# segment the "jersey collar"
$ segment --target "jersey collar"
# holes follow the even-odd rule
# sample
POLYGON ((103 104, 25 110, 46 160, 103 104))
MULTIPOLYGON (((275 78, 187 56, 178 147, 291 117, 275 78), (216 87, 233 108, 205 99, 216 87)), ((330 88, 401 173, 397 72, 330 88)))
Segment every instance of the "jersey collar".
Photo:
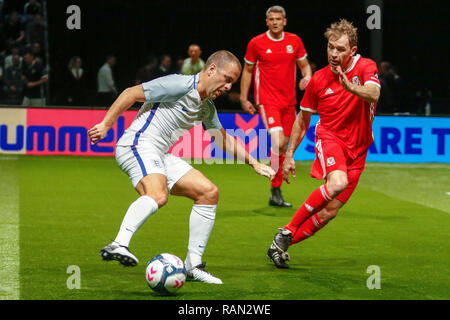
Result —
MULTIPOLYGON (((353 57, 353 59, 352 63, 349 68, 344 71, 344 73, 347 73, 351 71, 355 66, 360 57, 360 54, 357 54, 357 55, 353 57)), ((334 73, 337 73, 337 71, 332 68, 330 64, 331 71, 334 73)))
POLYGON ((349 72, 353 69, 360 57, 360 54, 356 54, 358 55, 354 56, 351 66, 346 70, 345 69, 344 73, 348 73, 349 72))
POLYGON ((278 41, 276 42, 284 40, 284 35, 285 35, 283 31, 282 34, 282 35, 280 39, 276 39, 271 36, 270 34, 270 30, 269 29, 266 33, 267 37, 271 40, 274 41, 278 41))

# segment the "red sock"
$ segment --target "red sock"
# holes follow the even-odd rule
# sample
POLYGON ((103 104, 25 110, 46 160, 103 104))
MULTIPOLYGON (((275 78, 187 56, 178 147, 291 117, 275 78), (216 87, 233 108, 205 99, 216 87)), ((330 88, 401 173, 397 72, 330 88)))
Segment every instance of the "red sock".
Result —
POLYGON ((283 228, 290 230, 294 236, 298 228, 312 215, 318 212, 328 204, 332 199, 326 187, 326 185, 322 185, 311 193, 307 199, 297 211, 294 216, 291 220, 289 224, 283 228))
POLYGON ((313 235, 324 226, 327 224, 323 223, 320 219, 317 214, 315 214, 312 216, 302 224, 293 237, 293 241, 292 239, 291 244, 292 245, 299 242, 304 240, 312 236, 313 235))
POLYGON ((278 154, 280 155, 271 152, 270 159, 271 166, 274 171, 276 171, 276 174, 274 178, 271 183, 272 188, 273 187, 281 187, 283 181, 282 170, 283 163, 285 158, 285 154, 278 154))

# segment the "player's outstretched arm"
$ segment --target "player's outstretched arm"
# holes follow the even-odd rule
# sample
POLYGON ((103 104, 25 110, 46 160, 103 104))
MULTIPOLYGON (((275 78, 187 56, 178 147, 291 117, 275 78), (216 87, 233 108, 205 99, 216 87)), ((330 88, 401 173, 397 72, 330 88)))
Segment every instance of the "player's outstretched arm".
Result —
POLYGON ((309 127, 310 120, 311 116, 311 112, 301 110, 296 119, 293 125, 290 142, 288 149, 285 155, 285 159, 283 165, 283 178, 288 184, 290 183, 289 174, 292 174, 292 177, 296 178, 295 171, 295 162, 293 158, 294 153, 300 143, 303 139, 309 127))
POLYGON ((253 167, 253 168, 257 174, 264 176, 272 180, 275 176, 275 171, 270 167, 259 162, 248 153, 243 146, 239 144, 235 138, 230 135, 222 128, 220 131, 220 137, 221 142, 217 141, 217 138, 215 141, 218 146, 221 146, 224 151, 235 156, 239 160, 243 161, 253 167))
POLYGON ((114 124, 122 113, 128 109, 136 102, 144 102, 145 98, 144 91, 142 85, 138 85, 126 89, 122 92, 109 109, 104 118, 101 122, 95 125, 95 126, 88 130, 88 134, 91 140, 91 144, 94 144, 105 137, 108 131, 114 124))

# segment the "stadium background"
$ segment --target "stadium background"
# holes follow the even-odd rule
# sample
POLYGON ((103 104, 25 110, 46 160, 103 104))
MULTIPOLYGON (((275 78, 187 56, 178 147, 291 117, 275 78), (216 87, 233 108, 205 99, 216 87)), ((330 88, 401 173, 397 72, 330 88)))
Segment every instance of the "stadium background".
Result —
MULTIPOLYGON (((119 169, 112 157, 80 157, 17 155, 0 154, 0 211, 2 215, 0 226, 0 299, 127 299, 164 300, 199 300, 268 299, 282 300, 303 299, 450 299, 448 235, 450 200, 448 185, 450 169, 448 164, 416 164, 368 163, 355 194, 336 220, 312 239, 293 249, 290 273, 278 273, 265 258, 265 250, 276 229, 291 218, 293 211, 280 211, 267 206, 268 186, 245 166, 195 165, 221 188, 221 201, 216 224, 206 255, 209 270, 222 276, 226 284, 220 288, 206 288, 198 283, 188 283, 176 297, 162 298, 150 293, 143 278, 144 263, 132 270, 101 262, 97 252, 114 234, 128 205, 137 197, 127 178, 119 169), (382 272, 382 290, 367 290, 367 266, 380 265, 382 272), (81 290, 71 290, 66 286, 69 275, 66 271, 69 265, 78 265, 82 272, 81 290), (241 261, 236 267, 236 257, 246 257, 241 261)), ((297 1, 231 1, 220 3, 209 1, 48 1, 49 69, 48 110, 18 108, 14 110, 26 114, 21 124, 26 128, 29 114, 38 115, 33 121, 57 121, 49 116, 53 108, 65 107, 59 94, 64 81, 63 72, 70 57, 79 54, 88 73, 92 96, 96 89, 96 74, 107 54, 115 54, 119 60, 114 73, 119 91, 133 84, 134 76, 148 54, 170 53, 174 60, 186 57, 187 46, 194 41, 202 46, 204 58, 219 48, 226 48, 242 58, 249 39, 265 30, 264 14, 267 7, 276 3, 287 8, 288 31, 300 34, 306 45, 310 59, 320 67, 326 64, 324 29, 331 22, 343 17, 355 22, 360 31, 359 53, 370 57, 369 32, 365 26, 368 15, 365 10, 369 1, 312 1, 301 3, 297 1), (81 9, 81 30, 68 30, 66 7, 77 3, 81 9)), ((382 58, 398 66, 401 75, 408 79, 412 93, 432 91, 432 115, 449 114, 448 3, 441 1, 411 4, 405 1, 384 1, 382 58)), ((143 261, 160 252, 171 252, 184 258, 186 243, 189 200, 173 197, 161 213, 151 218, 133 240, 133 249, 143 261)), ((303 198, 321 182, 308 178, 311 161, 299 162, 296 181, 284 189, 284 196, 298 206, 303 198)), ((448 130, 448 117, 417 118, 389 116, 392 125, 406 129, 437 120, 448 130)), ((17 142, 16 124, 9 125, 0 134, 5 144, 17 142)), ((424 99, 413 95, 409 105, 411 113, 423 113, 424 99)), ((25 0, 5 1, 4 11, 23 8, 25 0)), ((55 111, 61 120, 70 120, 75 109, 55 111)), ((97 113, 98 106, 88 104, 81 107, 97 113)), ((412 134, 411 151, 417 147, 412 134)), ((446 161, 449 151, 447 134, 446 161)), ((249 115, 241 115, 250 123, 249 115)))
MULTIPOLYGON (((64 82, 64 72, 70 57, 77 55, 83 58, 83 66, 87 72, 89 87, 93 95, 96 89, 96 74, 108 54, 114 54, 119 59, 113 71, 119 92, 133 83, 136 71, 144 65, 147 55, 171 54, 173 62, 187 57, 186 51, 189 43, 198 43, 203 51, 202 58, 206 59, 212 52, 222 48, 230 50, 242 59, 245 53, 247 43, 254 36, 265 31, 265 10, 276 2, 286 8, 288 22, 286 30, 300 35, 304 42, 311 62, 315 62, 319 68, 326 65, 325 39, 323 35, 325 28, 332 22, 344 17, 355 23, 359 31, 359 52, 364 56, 370 56, 370 32, 365 25, 368 17, 366 10, 371 1, 346 0, 342 1, 242 1, 230 0, 219 4, 211 1, 201 0, 172 2, 159 0, 109 1, 73 1, 64 0, 60 1, 47 1, 50 66, 50 76, 48 105, 65 105, 59 93, 64 82), (70 30, 66 29, 67 7, 75 3, 81 7, 81 30, 70 30)), ((402 112, 424 113, 423 107, 428 90, 432 90, 432 114, 449 114, 450 65, 448 59, 448 16, 445 11, 449 4, 444 1, 417 2, 413 5, 407 1, 394 1, 383 1, 382 18, 382 60, 391 62, 407 82, 409 102, 402 112), (415 97, 419 91, 422 97, 415 97)), ((5 1, 4 14, 13 9, 22 10, 25 0, 5 1)), ((224 105, 228 109, 236 109, 240 106, 224 105)))

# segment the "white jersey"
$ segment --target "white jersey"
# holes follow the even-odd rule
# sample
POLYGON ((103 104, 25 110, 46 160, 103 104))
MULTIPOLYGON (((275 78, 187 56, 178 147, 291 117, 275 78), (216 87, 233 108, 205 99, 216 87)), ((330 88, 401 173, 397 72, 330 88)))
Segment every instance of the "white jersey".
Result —
POLYGON ((140 109, 136 117, 130 126, 119 140, 117 146, 136 146, 147 147, 165 153, 169 150, 171 146, 177 142, 182 135, 196 125, 202 122, 204 130, 211 129, 221 129, 222 127, 217 115, 217 111, 213 102, 209 99, 202 101, 198 91, 197 86, 199 79, 199 74, 193 75, 183 75, 176 74, 158 78, 142 84, 146 100, 140 109))

